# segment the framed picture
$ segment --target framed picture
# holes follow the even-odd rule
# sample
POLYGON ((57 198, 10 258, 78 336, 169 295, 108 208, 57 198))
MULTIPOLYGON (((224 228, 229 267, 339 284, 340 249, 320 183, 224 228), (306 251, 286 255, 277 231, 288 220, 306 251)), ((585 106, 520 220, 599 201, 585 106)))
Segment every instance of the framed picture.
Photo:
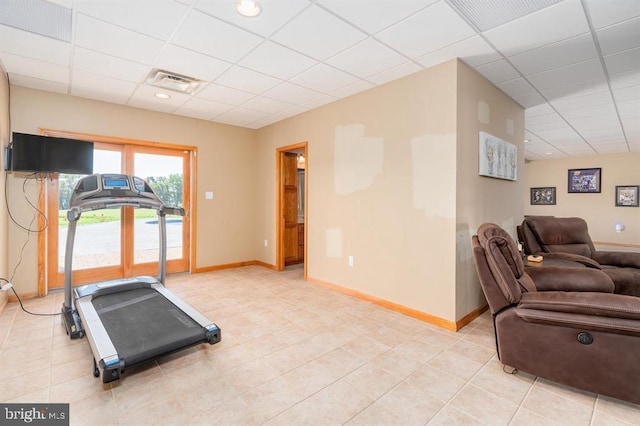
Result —
POLYGON ((626 207, 639 207, 639 190, 640 186, 636 185, 634 186, 616 186, 615 191, 616 195, 615 206, 626 207))
POLYGON ((568 169, 568 193, 601 193, 601 168, 591 168, 587 169, 568 169))
POLYGON ((517 146, 500 139, 485 132, 479 132, 479 175, 484 176, 515 181, 517 178, 517 146))
POLYGON ((539 187, 535 188, 530 188, 530 205, 556 205, 556 187, 539 187))

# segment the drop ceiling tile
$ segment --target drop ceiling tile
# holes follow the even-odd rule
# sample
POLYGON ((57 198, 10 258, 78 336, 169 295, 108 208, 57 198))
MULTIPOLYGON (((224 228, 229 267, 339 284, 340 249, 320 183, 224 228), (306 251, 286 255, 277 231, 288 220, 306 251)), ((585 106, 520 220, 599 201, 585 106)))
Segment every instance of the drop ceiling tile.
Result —
POLYGON ((73 72, 71 87, 71 95, 85 97, 118 104, 125 104, 129 98, 136 90, 137 84, 132 82, 114 78, 78 69, 73 72))
POLYGON ((356 82, 344 87, 337 90, 331 92, 330 95, 336 98, 344 98, 358 93, 370 89, 376 86, 364 80, 360 80, 356 82))
POLYGON ((151 64, 162 48, 164 43, 151 37, 104 22, 82 14, 77 13, 75 21, 76 22, 75 37, 75 45, 79 47, 83 47, 113 56, 133 61, 144 64, 151 64))
POLYGON ((560 112, 586 108, 606 105, 605 106, 613 107, 613 100, 609 91, 605 92, 600 92, 579 96, 568 96, 550 101, 551 105, 560 111, 560 112))
POLYGON ((634 117, 640 117, 640 99, 631 99, 629 100, 617 102, 618 111, 621 117, 629 118, 634 117))
POLYGON ((581 139, 576 132, 567 125, 566 127, 546 130, 541 130, 536 132, 537 136, 550 143, 563 142, 580 141, 581 139))
POLYGON ((474 36, 427 54, 416 58, 416 61, 426 68, 434 66, 447 61, 453 58, 459 58, 471 67, 475 67, 499 60, 501 57, 494 49, 479 36, 474 36))
POLYGON ((632 100, 640 100, 640 84, 636 85, 627 87, 623 90, 624 89, 613 89, 613 93, 617 102, 622 102, 632 100))
POLYGON ((46 0, 52 3, 54 3, 66 8, 71 9, 73 4, 73 0, 46 0))
POLYGON ((281 82, 279 79, 238 66, 234 66, 218 77, 215 82, 215 83, 250 93, 259 94, 275 86, 281 82))
POLYGON ((605 61, 609 74, 615 74, 633 71, 638 72, 640 69, 640 47, 605 56, 605 61))
POLYGON ((629 152, 627 145, 623 143, 617 143, 615 144, 598 145, 594 147, 598 154, 607 154, 624 153, 629 152))
POLYGON ((262 96, 257 96, 248 101, 241 105, 242 108, 250 109, 256 111, 264 112, 270 114, 274 114, 289 109, 294 106, 292 104, 272 99, 262 96))
POLYGON ((358 77, 365 78, 402 64, 406 62, 406 58, 379 42, 370 38, 335 56, 329 59, 325 62, 358 77))
POLYGON ((254 94, 228 87, 216 84, 210 84, 196 94, 196 97, 211 101, 232 105, 239 105, 254 97, 254 94))
POLYGON ((79 47, 74 49, 73 62, 73 66, 74 70, 80 70, 102 75, 121 80, 139 83, 143 81, 150 70, 150 67, 139 63, 119 58, 83 48, 79 47))
POLYGON ((526 129, 535 133, 542 130, 548 130, 566 127, 567 125, 566 121, 559 116, 560 115, 553 113, 555 114, 548 114, 531 117, 526 119, 526 129))
POLYGON ((640 47, 640 17, 631 19, 618 24, 607 27, 597 31, 596 33, 603 55, 606 55, 634 48, 640 47))
POLYGON ((71 47, 69 43, 23 31, 2 25, 0 25, 0 52, 4 52, 20 56, 36 59, 40 61, 61 65, 68 65, 70 61, 71 47))
POLYGON ((81 13, 141 33, 166 41, 171 35, 189 8, 172 0, 138 0, 132 1, 120 0, 110 1, 78 0, 76 10, 81 13))
POLYGON ((263 96, 296 105, 305 103, 319 96, 318 92, 293 84, 286 82, 284 82, 279 85, 263 93, 263 96))
POLYGON ((367 38, 366 34, 315 5, 306 9, 274 34, 270 39, 319 60, 323 60, 367 38))
POLYGON ((635 17, 640 15, 640 3, 636 0, 617 0, 613 1, 591 0, 586 0, 587 8, 594 28, 599 29, 603 27, 621 22, 635 17))
POLYGON ((521 106, 526 109, 533 108, 542 105, 544 105, 548 102, 536 92, 512 96, 512 99, 518 103, 521 106))
POLYGON ((525 120, 531 117, 542 115, 551 114, 556 114, 556 112, 550 105, 545 103, 534 107, 529 108, 525 110, 525 120))
POLYGON ((369 76, 367 80, 377 85, 380 85, 400 78, 417 72, 423 70, 423 67, 420 66, 411 61, 405 63, 373 75, 369 76))
POLYGON ((44 80, 12 73, 8 72, 11 84, 19 86, 50 92, 68 94, 68 83, 62 83, 48 80, 44 80))
POLYGON ((552 101, 561 98, 583 96, 596 93, 608 92, 609 90, 607 82, 604 76, 602 76, 597 78, 557 87, 541 90, 541 92, 548 100, 552 101))
POLYGON ((258 111, 248 109, 240 107, 235 107, 235 108, 220 115, 215 118, 215 121, 232 125, 239 126, 246 126, 251 123, 264 118, 270 115, 270 114, 258 111))
POLYGON ((528 80, 539 90, 551 89, 599 78, 604 78, 604 73, 600 61, 597 59, 592 60, 579 63, 528 76, 528 80))
POLYGON ((285 47, 279 45, 270 41, 266 41, 255 49, 240 61, 239 65, 256 70, 277 78, 286 79, 290 78, 303 71, 310 68, 319 62, 285 47))
POLYGON ((498 84, 497 87, 511 97, 519 95, 523 95, 535 92, 535 89, 523 78, 518 78, 498 84))
POLYGON ((246 30, 260 35, 265 37, 269 36, 295 16, 306 7, 310 6, 311 2, 308 0, 282 0, 263 2, 263 8, 261 14, 256 18, 248 18, 240 15, 236 10, 234 1, 206 0, 194 0, 195 8, 246 30))
POLYGON ((609 73, 610 77, 611 87, 614 89, 622 89, 627 87, 632 86, 640 85, 640 74, 634 70, 627 72, 619 73, 615 74, 609 73))
POLYGON ((504 82, 518 78, 521 75, 505 60, 500 60, 477 67, 476 70, 486 77, 490 81, 497 85, 504 82))
POLYGON ((155 63, 155 68, 158 68, 206 81, 212 81, 218 77, 232 66, 231 63, 224 61, 190 50, 174 45, 167 45, 155 63))
POLYGON ((339 98, 333 96, 327 95, 320 95, 312 100, 303 104, 303 106, 306 110, 310 110, 325 105, 329 104, 336 101, 339 98))
POLYGON ((205 120, 211 120, 217 116, 232 109, 233 106, 218 102, 210 101, 196 97, 192 97, 181 106, 173 112, 177 114, 189 117, 197 118, 205 120))
POLYGON ((3 65, 7 72, 17 74, 27 77, 67 84, 69 80, 69 69, 68 67, 52 63, 40 61, 36 59, 6 53, 2 55, 3 65))
POLYGON ((510 57, 509 61, 525 76, 589 60, 598 58, 598 54, 591 34, 587 33, 582 35, 551 44, 510 57))
POLYGON ((308 88, 322 92, 331 92, 352 83, 356 82, 358 78, 335 68, 322 63, 320 63, 296 76, 289 81, 308 88))
POLYGON ((376 34, 376 38, 397 50, 412 59, 419 57, 470 37, 476 34, 474 30, 455 12, 443 1, 430 6, 376 34))
POLYGON ((369 34, 373 34, 405 18, 410 16, 429 5, 434 3, 438 0, 386 0, 366 1, 366 7, 363 7, 363 1, 325 0, 319 0, 318 3, 322 6, 338 14, 369 34))
POLYGON ((210 56, 231 62, 236 62, 261 43, 264 39, 239 28, 195 10, 192 10, 187 16, 172 39, 174 44, 203 53, 210 56))
POLYGON ((640 143, 640 119, 635 118, 633 119, 625 119, 621 122, 624 127, 624 130, 627 136, 627 138, 631 139, 636 140, 640 143))
POLYGON ((589 27, 585 17, 579 0, 567 0, 485 32, 484 34, 493 45, 508 57, 520 53, 582 34, 589 32, 589 27))

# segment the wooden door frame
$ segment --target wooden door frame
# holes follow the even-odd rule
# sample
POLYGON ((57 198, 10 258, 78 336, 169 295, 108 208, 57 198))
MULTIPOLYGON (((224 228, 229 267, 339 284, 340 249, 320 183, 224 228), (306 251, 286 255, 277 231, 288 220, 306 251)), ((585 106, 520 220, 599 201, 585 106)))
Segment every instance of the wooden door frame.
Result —
MULTIPOLYGON (((188 222, 187 234, 191 237, 187 250, 190 255, 188 259, 187 268, 189 273, 193 273, 196 253, 195 249, 196 221, 195 211, 197 207, 195 194, 197 185, 196 170, 197 146, 181 145, 172 143, 156 142, 68 131, 40 128, 39 134, 56 137, 61 137, 118 145, 130 145, 139 147, 167 149, 189 151, 190 155, 184 162, 190 166, 190 175, 183 178, 190 179, 189 191, 190 207, 186 212, 185 218, 188 222)), ((53 236, 48 233, 53 232, 57 240, 57 226, 55 231, 50 230, 38 234, 38 288, 37 293, 40 297, 48 294, 50 280, 54 280, 58 265, 58 258, 54 259, 46 251, 47 244, 46 240, 53 236)), ((49 196, 49 189, 46 184, 51 182, 48 178, 43 185, 44 191, 40 190, 38 205, 47 208, 47 215, 53 208, 57 208, 52 197, 49 196)), ((83 271, 74 271, 74 283, 78 275, 82 276, 83 271)), ((126 160, 123 148, 123 168, 126 160)), ((104 267, 106 270, 119 267, 104 267)), ((54 188, 57 191, 57 181, 54 188)), ((183 241, 183 251, 185 246, 183 241)))
POLYGON ((305 222, 304 231, 304 279, 307 280, 307 272, 308 224, 308 171, 309 167, 308 150, 308 143, 306 141, 287 146, 276 148, 276 258, 275 271, 283 271, 285 267, 284 256, 284 226, 283 222, 284 198, 284 175, 282 167, 284 155, 288 152, 302 149, 305 160, 305 177, 304 181, 305 197, 304 218, 305 222))

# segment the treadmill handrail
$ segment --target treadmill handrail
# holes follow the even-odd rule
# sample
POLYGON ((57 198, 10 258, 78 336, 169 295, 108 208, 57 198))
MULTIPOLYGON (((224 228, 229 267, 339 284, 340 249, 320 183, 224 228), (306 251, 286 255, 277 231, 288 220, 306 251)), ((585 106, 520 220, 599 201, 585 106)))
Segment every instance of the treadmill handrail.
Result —
POLYGON ((159 200, 155 200, 147 198, 135 197, 114 197, 116 198, 100 199, 89 199, 83 200, 81 204, 71 207, 68 211, 67 215, 69 220, 77 220, 82 212, 105 209, 124 207, 143 208, 147 208, 159 211, 163 210, 167 207, 159 200))

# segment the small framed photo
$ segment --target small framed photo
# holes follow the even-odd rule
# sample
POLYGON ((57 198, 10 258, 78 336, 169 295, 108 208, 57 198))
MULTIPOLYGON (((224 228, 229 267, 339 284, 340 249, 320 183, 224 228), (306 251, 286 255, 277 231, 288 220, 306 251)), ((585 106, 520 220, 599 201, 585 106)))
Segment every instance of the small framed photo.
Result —
POLYGON ((556 187, 538 187, 534 188, 530 188, 530 205, 556 205, 556 187))
POLYGON ((639 185, 631 186, 616 186, 615 191, 616 195, 615 206, 624 207, 640 207, 639 198, 639 185))
POLYGON ((568 193, 601 193, 601 168, 590 168, 586 169, 568 169, 568 193))

